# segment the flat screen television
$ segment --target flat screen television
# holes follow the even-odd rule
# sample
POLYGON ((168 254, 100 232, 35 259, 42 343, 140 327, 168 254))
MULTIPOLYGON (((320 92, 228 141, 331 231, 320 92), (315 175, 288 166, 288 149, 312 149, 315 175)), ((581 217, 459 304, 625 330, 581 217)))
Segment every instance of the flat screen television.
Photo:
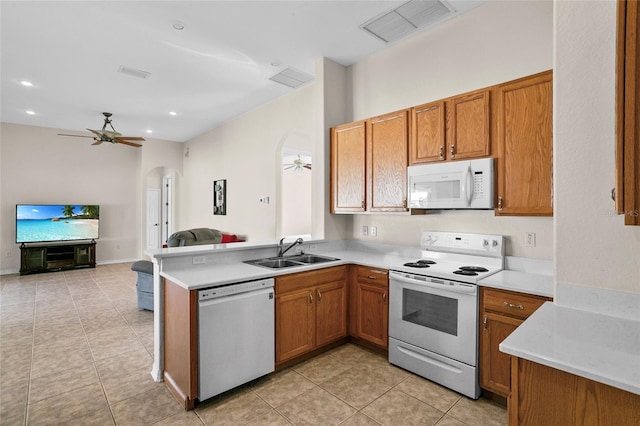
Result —
POLYGON ((29 243, 86 240, 94 240, 99 238, 99 205, 45 205, 17 204, 16 209, 16 243, 29 243))

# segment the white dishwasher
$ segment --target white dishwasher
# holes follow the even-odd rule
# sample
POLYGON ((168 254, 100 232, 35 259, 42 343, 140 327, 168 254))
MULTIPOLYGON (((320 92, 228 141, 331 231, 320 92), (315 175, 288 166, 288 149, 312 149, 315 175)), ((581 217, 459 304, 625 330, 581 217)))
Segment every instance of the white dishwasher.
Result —
POLYGON ((274 303, 274 278, 235 284, 221 287, 210 288, 198 291, 199 352, 198 356, 199 400, 204 400, 274 371, 275 360, 274 303))

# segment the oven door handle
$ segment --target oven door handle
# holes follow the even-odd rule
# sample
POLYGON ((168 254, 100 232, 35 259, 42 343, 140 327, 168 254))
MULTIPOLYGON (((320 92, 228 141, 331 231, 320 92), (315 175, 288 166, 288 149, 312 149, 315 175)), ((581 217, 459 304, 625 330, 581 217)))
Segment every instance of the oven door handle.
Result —
POLYGON ((425 281, 412 279, 396 273, 390 272, 390 279, 414 285, 428 287, 444 291, 451 292, 468 294, 472 294, 476 293, 476 286, 471 284, 467 285, 460 284, 447 281, 450 284, 441 284, 425 281))

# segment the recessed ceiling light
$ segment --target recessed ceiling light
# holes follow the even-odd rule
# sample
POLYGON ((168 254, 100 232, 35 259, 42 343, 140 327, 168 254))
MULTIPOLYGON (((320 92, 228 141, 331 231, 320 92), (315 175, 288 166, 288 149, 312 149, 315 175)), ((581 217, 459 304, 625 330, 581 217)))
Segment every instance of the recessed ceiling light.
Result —
POLYGON ((172 26, 174 29, 180 31, 184 29, 185 27, 185 25, 181 22, 177 21, 173 23, 172 26))
POLYGON ((25 113, 29 115, 34 115, 36 114, 35 111, 31 110, 26 110, 25 113))
POLYGON ((174 116, 178 115, 177 114, 175 111, 171 111, 170 110, 169 115, 174 116))
POLYGON ((34 84, 29 81, 25 80, 21 80, 20 83, 22 85, 26 87, 32 87, 33 85, 34 84))
POLYGON ((149 129, 145 131, 147 132, 145 133, 149 133, 149 134, 153 132, 151 129, 149 129))

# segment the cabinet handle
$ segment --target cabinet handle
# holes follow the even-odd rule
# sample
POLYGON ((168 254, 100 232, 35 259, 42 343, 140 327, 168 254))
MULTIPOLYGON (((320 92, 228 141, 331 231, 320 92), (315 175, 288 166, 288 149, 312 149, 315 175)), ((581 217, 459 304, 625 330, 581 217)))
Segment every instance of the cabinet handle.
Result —
POLYGON ((510 308, 516 308, 522 310, 524 310, 524 306, 520 304, 518 305, 513 304, 506 301, 503 301, 504 305, 510 308))
POLYGON ((454 159, 455 157, 455 144, 452 144, 450 147, 450 155, 451 159, 454 159))
POLYGON ((318 304, 321 300, 321 296, 322 297, 321 293, 318 289, 317 291, 317 296, 318 304))
POLYGON ((498 210, 501 211, 503 210, 503 200, 502 196, 498 196, 498 210))
POLYGON ((439 157, 440 159, 444 159, 444 148, 445 150, 444 146, 440 146, 439 153, 439 157))
POLYGON ((377 278, 377 277, 370 275, 366 277, 371 280, 376 280, 377 278))
POLYGON ((310 304, 313 303, 313 296, 311 290, 309 293, 309 302, 310 304))
POLYGON ((483 330, 486 331, 488 330, 487 326, 488 320, 488 316, 486 315, 484 315, 483 322, 483 330))
POLYGON ((382 296, 384 302, 386 302, 387 297, 387 293, 385 291, 382 296))

